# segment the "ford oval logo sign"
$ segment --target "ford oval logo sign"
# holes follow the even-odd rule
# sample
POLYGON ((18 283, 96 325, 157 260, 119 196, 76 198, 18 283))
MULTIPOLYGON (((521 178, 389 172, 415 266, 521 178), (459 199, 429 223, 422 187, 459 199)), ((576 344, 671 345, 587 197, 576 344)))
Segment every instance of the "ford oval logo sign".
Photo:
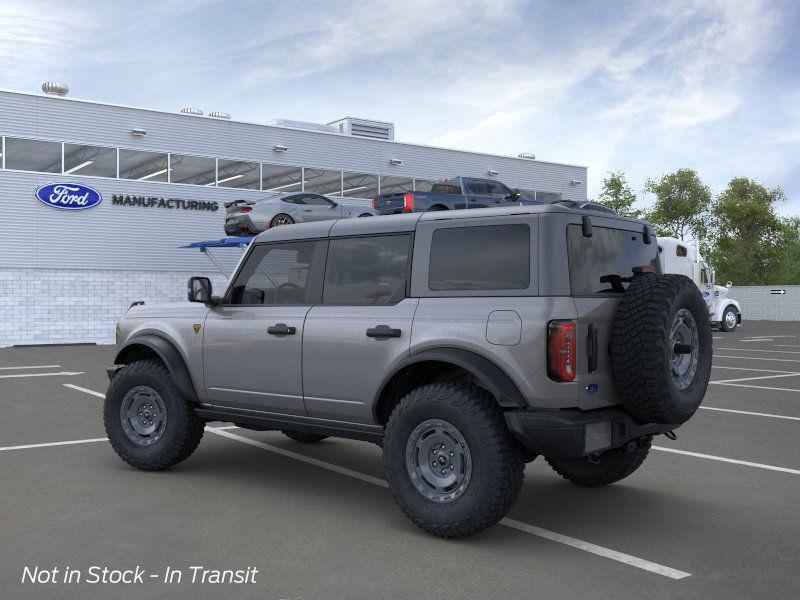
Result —
POLYGON ((36 191, 35 195, 38 200, 44 204, 53 207, 64 210, 79 210, 94 207, 102 201, 102 195, 97 191, 92 188, 80 184, 66 183, 57 183, 40 186, 36 191))

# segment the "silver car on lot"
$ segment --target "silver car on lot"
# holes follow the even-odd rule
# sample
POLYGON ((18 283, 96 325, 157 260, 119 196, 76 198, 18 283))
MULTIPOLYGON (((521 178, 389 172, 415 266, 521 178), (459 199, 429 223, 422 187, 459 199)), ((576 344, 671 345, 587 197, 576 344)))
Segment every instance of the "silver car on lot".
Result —
POLYGON ((250 201, 246 200, 238 200, 225 205, 227 211, 224 231, 228 235, 254 235, 275 226, 306 222, 334 220, 342 218, 376 216, 376 212, 370 205, 353 201, 347 202, 342 199, 333 199, 319 194, 304 192, 293 192, 289 193, 274 193, 262 199, 250 201))

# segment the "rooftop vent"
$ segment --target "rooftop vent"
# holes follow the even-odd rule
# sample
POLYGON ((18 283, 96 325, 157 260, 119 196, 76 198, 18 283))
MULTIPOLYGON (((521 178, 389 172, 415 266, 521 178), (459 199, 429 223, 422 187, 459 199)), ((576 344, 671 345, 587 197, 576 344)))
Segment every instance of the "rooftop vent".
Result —
POLYGON ((269 125, 314 131, 329 133, 334 133, 338 130, 331 125, 310 122, 285 119, 275 119, 269 122, 269 125))
POLYGON ((203 115, 203 111, 197 108, 189 107, 188 107, 181 109, 181 113, 190 115, 201 116, 203 115))
POLYGON ((225 112, 217 111, 216 111, 209 113, 209 117, 220 119, 230 119, 231 117, 229 113, 225 112))
POLYGON ((55 96, 65 97, 69 92, 69 86, 66 84, 54 82, 46 82, 42 84, 42 89, 45 94, 55 96))
POLYGON ((527 152, 523 152, 523 153, 518 154, 518 157, 524 159, 531 160, 535 160, 536 158, 535 154, 527 152))
POLYGON ((394 123, 376 121, 348 116, 328 124, 335 127, 337 132, 351 136, 393 141, 394 139, 394 123))

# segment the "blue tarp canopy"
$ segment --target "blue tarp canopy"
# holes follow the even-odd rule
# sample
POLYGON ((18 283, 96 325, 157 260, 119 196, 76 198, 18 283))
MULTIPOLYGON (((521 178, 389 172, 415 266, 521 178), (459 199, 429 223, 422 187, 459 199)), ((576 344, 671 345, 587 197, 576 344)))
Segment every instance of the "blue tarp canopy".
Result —
POLYGON ((227 237, 215 240, 208 240, 195 242, 179 247, 184 248, 199 248, 202 252, 207 248, 242 248, 252 241, 253 237, 238 236, 236 237, 227 237))

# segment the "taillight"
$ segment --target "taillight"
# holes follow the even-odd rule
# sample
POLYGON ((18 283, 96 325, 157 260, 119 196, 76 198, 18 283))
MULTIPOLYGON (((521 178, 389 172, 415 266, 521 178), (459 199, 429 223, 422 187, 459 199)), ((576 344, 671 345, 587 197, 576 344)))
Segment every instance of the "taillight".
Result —
POLYGON ((243 207, 240 209, 241 213, 247 213, 251 212, 252 208, 250 207, 243 207))
POLYGON ((371 207, 374 209, 378 208, 376 206, 377 199, 373 198, 371 201, 371 207))
POLYGON ((575 339, 575 323, 570 320, 556 320, 548 322, 548 375, 551 379, 562 382, 569 382, 575 379, 576 356, 575 339))
POLYGON ((413 194, 409 193, 403 195, 404 203, 403 210, 408 211, 413 211, 413 194))

